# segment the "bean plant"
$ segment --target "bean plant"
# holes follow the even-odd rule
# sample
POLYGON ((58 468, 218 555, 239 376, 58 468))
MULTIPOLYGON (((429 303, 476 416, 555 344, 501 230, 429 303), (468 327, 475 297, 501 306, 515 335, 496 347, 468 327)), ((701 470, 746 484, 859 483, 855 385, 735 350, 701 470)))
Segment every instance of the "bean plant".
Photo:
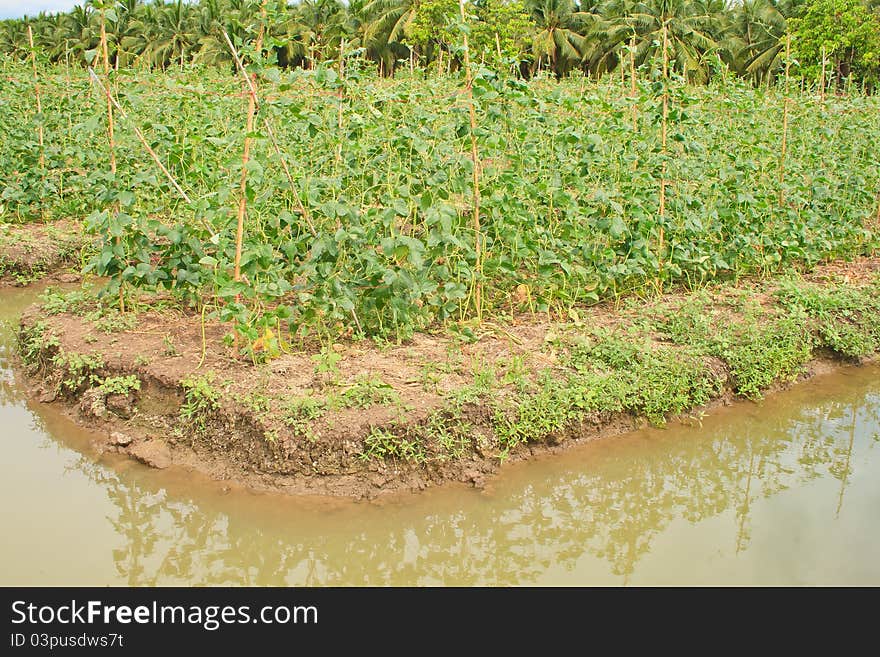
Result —
POLYGON ((354 334, 400 338, 432 325, 474 317, 473 282, 479 278, 486 315, 525 311, 567 314, 573 306, 674 285, 761 274, 866 252, 877 246, 871 227, 880 188, 880 99, 857 94, 819 99, 772 86, 755 87, 722 77, 701 88, 642 69, 633 87, 608 78, 514 79, 474 66, 471 95, 462 94, 462 77, 414 74, 386 80, 359 68, 358 60, 325 63, 310 70, 251 67, 258 80, 260 98, 246 180, 247 211, 239 281, 232 274, 247 99, 240 79, 228 72, 193 67, 161 72, 122 70, 110 74, 112 91, 126 115, 116 117, 117 172, 111 175, 103 125, 103 94, 83 71, 38 65, 44 112, 34 112, 32 71, 24 64, 0 59, 0 111, 11 120, 0 121, 0 221, 21 222, 82 217, 100 247, 85 269, 110 279, 110 289, 169 289, 186 306, 229 320, 253 344, 274 336, 318 334, 328 339, 354 334), (137 127, 189 199, 185 201, 146 153, 133 128, 137 127), (780 176, 781 117, 786 96, 789 108, 784 176, 780 176), (473 176, 469 104, 475 106, 479 177, 473 176), (480 181, 481 236, 471 222, 474 180, 480 181), (668 94, 668 146, 660 148, 663 90, 668 94), (665 179, 665 213, 658 206, 661 171, 665 179), (44 164, 37 142, 40 124, 44 133, 44 164))

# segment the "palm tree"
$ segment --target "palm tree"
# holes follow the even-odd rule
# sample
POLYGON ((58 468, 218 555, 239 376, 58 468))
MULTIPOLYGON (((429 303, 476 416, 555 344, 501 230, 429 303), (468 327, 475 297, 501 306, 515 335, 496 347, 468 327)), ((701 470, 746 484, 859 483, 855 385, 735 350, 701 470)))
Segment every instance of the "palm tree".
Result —
POLYGON ((0 49, 14 57, 26 57, 29 52, 29 44, 27 34, 27 23, 19 20, 4 20, 0 32, 0 49))
POLYGON ((573 0, 528 0, 526 6, 536 26, 536 31, 532 38, 532 52, 535 59, 533 68, 546 63, 559 77, 581 61, 587 44, 586 32, 596 19, 595 15, 589 12, 579 11, 573 0))
POLYGON ((792 0, 743 0, 742 4, 733 8, 731 13, 732 37, 732 49, 734 53, 734 64, 739 74, 752 76, 756 81, 764 80, 780 69, 783 46, 783 38, 787 30, 787 17, 792 14, 793 4, 792 0))
POLYGON ((723 50, 720 43, 724 35, 725 29, 724 13, 725 9, 724 0, 639 0, 635 2, 624 0, 610 0, 597 8, 597 13, 605 18, 594 27, 593 37, 600 46, 595 51, 600 59, 609 51, 614 51, 630 41, 635 47, 636 59, 639 65, 657 56, 661 46, 664 26, 667 34, 670 61, 674 68, 690 80, 696 82, 706 82, 711 74, 707 54, 723 50))
POLYGON ((259 10, 259 6, 255 2, 247 0, 202 0, 194 16, 195 29, 199 36, 197 47, 193 57, 196 61, 213 65, 233 65, 233 57, 222 33, 226 32, 234 42, 243 43, 249 40, 248 36, 250 28, 259 10))
POLYGON ((346 35, 346 23, 345 8, 343 4, 337 0, 304 0, 299 4, 295 6, 292 27, 294 28, 295 40, 301 54, 306 56, 309 66, 313 66, 316 61, 326 56, 333 50, 338 51, 342 38, 346 35))
POLYGON ((393 71, 398 57, 409 58, 409 49, 404 43, 408 28, 416 17, 418 6, 417 0, 368 0, 362 9, 369 18, 364 34, 364 46, 379 63, 382 70, 388 73, 393 71))
POLYGON ((74 6, 72 10, 64 16, 66 39, 65 50, 72 60, 82 63, 86 63, 86 51, 94 51, 98 47, 99 39, 99 29, 94 19, 96 14, 89 4, 74 6))
POLYGON ((195 52, 200 36, 198 32, 193 8, 182 0, 166 5, 160 0, 156 0, 151 7, 154 11, 144 11, 132 27, 138 31, 143 47, 141 57, 145 57, 151 66, 166 68, 171 64, 178 63, 183 66, 188 57, 195 52))

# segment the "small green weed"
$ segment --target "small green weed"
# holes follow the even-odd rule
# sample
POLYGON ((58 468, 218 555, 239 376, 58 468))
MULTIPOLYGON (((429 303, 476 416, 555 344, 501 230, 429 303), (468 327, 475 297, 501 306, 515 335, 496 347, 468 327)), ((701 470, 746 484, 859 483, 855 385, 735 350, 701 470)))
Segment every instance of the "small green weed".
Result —
POLYGON ((422 443, 418 440, 410 440, 400 437, 385 429, 374 428, 364 440, 363 449, 360 455, 361 460, 397 458, 410 461, 423 462, 427 459, 422 443))
POLYGON ((62 373, 61 388, 75 394, 87 385, 91 385, 99 382, 96 372, 104 365, 102 357, 98 354, 93 355, 74 353, 59 352, 52 359, 53 365, 62 373))
POLYGON ((220 391, 213 385, 216 378, 215 372, 209 372, 203 375, 191 375, 181 380, 181 385, 184 391, 184 402, 181 406, 180 415, 183 420, 194 423, 203 430, 206 428, 205 421, 205 415, 219 408, 219 402, 221 395, 220 391))
POLYGON ((341 404, 346 407, 365 408, 377 404, 384 404, 395 403, 399 401, 399 396, 392 386, 386 383, 378 376, 365 374, 357 377, 352 385, 339 396, 341 404))
POLYGON ((140 390, 141 386, 141 382, 137 375, 122 376, 108 377, 103 380, 99 387, 105 394, 116 394, 127 395, 131 392, 140 390))

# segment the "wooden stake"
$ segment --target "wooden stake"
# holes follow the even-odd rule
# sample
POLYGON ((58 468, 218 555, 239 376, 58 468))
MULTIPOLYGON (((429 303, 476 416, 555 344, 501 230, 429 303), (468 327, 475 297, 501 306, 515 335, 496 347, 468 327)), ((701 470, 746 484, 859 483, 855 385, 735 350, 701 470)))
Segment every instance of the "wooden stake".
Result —
MULTIPOLYGON (((233 280, 238 283, 241 279, 241 261, 247 201, 247 166, 249 162, 255 118, 258 107, 256 84, 256 76, 251 77, 245 69, 237 52, 228 35, 224 29, 223 34, 236 62, 238 68, 244 79, 244 85, 249 92, 244 145, 242 159, 242 168, 240 182, 235 247, 233 280)), ((261 9, 261 21, 255 45, 256 53, 261 53, 265 27, 266 9, 266 0, 262 0, 261 9)), ((238 332, 234 330, 234 352, 238 355, 238 332)), ((240 294, 236 294, 236 304, 240 303, 240 294)))
POLYGON ((785 162, 787 151, 787 137, 789 118, 789 79, 790 57, 790 46, 791 40, 790 34, 786 36, 786 53, 785 76, 783 107, 783 115, 782 136, 779 169, 779 205, 782 206, 785 200, 784 185, 784 180, 785 162))
POLYGON ((39 157, 39 164, 41 168, 45 168, 44 139, 44 131, 42 117, 41 93, 37 69, 34 43, 31 24, 28 24, 27 29, 30 48, 30 57, 32 65, 37 113, 40 117, 38 125, 38 136, 40 152, 39 157))
MULTIPOLYGON (((475 275, 472 282, 475 306, 478 322, 482 322, 482 267, 482 247, 480 204, 481 200, 480 189, 480 163, 476 133, 477 124, 475 108, 473 98, 473 84, 470 60, 468 37, 466 32, 463 36, 466 93, 468 98, 470 132, 471 154, 473 165, 473 207, 472 222, 475 235, 474 239, 475 249, 475 275)), ((464 24, 467 20, 465 6, 465 0, 459 0, 460 18, 464 24)))
POLYGON ((820 99, 824 104, 825 98, 826 74, 826 50, 823 44, 821 52, 822 53, 821 70, 819 86, 820 99))
POLYGON ((337 172, 341 162, 342 152, 342 141, 341 136, 343 125, 343 107, 345 92, 344 87, 345 73, 343 59, 344 55, 345 39, 343 38, 341 42, 340 51, 339 68, 340 84, 338 96, 338 105, 337 128, 339 138, 336 150, 335 164, 337 172))
POLYGON ((633 132, 637 131, 638 127, 637 81, 637 76, 635 62, 635 35, 630 40, 630 96, 632 100, 632 114, 633 132))
POLYGON ((110 90, 110 70, 107 40, 105 14, 105 10, 101 8, 100 17, 100 46, 102 53, 103 66, 104 76, 106 81, 105 90, 105 94, 107 110, 107 126, 110 157, 111 172, 116 174, 116 158, 115 153, 114 128, 113 107, 110 90))
MULTIPOLYGON (((668 71, 668 23, 664 21, 662 28, 662 55, 664 88, 662 98, 661 143, 661 154, 662 158, 659 200, 659 213, 661 222, 665 219, 666 205, 666 183, 667 166, 666 162, 667 150, 667 131, 669 98, 668 93, 669 76, 668 71)), ((665 231, 662 222, 659 233, 658 254, 658 289, 662 290, 663 251, 665 238, 665 231)))
MULTIPOLYGON (((100 43, 105 81, 105 93, 107 117, 108 145, 109 149, 111 173, 114 174, 114 186, 115 184, 115 176, 117 169, 115 151, 113 107, 110 90, 110 70, 107 40, 105 11, 102 7, 100 11, 100 43)), ((120 279, 118 294, 119 308, 121 313, 125 312, 123 281, 120 279)), ((119 213, 119 202, 115 201, 112 209, 115 215, 119 213)), ((117 244, 121 244, 121 238, 117 237, 117 244)))

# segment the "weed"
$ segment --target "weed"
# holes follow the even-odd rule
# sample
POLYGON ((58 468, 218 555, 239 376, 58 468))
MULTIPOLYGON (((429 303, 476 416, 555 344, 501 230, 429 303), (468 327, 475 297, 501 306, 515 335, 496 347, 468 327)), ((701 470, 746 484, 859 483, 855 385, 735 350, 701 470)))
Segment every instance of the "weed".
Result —
POLYGON ((800 310, 808 315, 813 321, 819 344, 827 347, 847 358, 858 359, 874 353, 880 345, 880 286, 876 285, 860 288, 844 285, 826 287, 788 282, 781 285, 775 295, 782 305, 792 311, 800 310))
POLYGON ((352 385, 340 395, 340 401, 344 407, 366 408, 375 404, 384 404, 395 403, 399 401, 399 396, 392 386, 386 383, 378 376, 364 374, 357 377, 352 385))
POLYGON ((31 369, 39 368, 43 364, 42 360, 47 355, 58 350, 60 346, 60 341, 57 335, 52 333, 45 322, 39 321, 30 327, 23 327, 20 331, 18 336, 22 361, 31 369))
POLYGON ((140 390, 141 386, 140 379, 135 375, 108 377, 103 380, 99 387, 104 394, 116 394, 127 395, 131 392, 140 390))
POLYGON ((802 313, 796 313, 781 319, 760 324, 755 321, 750 321, 738 327, 730 327, 722 335, 717 346, 717 354, 726 361, 730 368, 736 392, 750 399, 761 399, 764 390, 780 379, 794 379, 812 355, 813 342, 806 319, 802 313))
POLYGON ((183 420, 193 423, 202 430, 206 429, 205 416, 218 408, 221 394, 213 385, 216 378, 215 372, 209 372, 203 375, 191 375, 181 380, 181 385, 184 391, 184 402, 181 406, 180 415, 183 420))
POLYGON ((83 315, 91 308, 95 307, 96 301, 90 290, 86 289, 74 290, 66 292, 57 291, 52 288, 48 288, 40 295, 43 311, 49 315, 56 315, 65 313, 69 313, 77 315, 83 315))
POLYGON ((163 355, 170 357, 175 357, 179 355, 179 353, 170 335, 167 334, 163 336, 163 355))
POLYGON ((312 356, 312 360, 315 364, 314 373, 323 383, 337 384, 341 373, 339 366, 342 356, 330 347, 323 347, 320 353, 312 356))
POLYGON ((359 458, 363 460, 377 459, 384 460, 390 458, 419 462, 425 462, 426 456, 423 445, 419 440, 409 440, 394 434, 386 429, 374 428, 364 440, 363 448, 359 458))
POLYGON ((472 449, 473 444, 472 440, 473 426, 462 420, 459 414, 442 411, 435 411, 428 418, 424 427, 427 439, 435 439, 441 450, 440 459, 460 459, 472 449))
POLYGON ((135 315, 131 313, 124 314, 114 310, 104 310, 100 309, 84 315, 86 319, 91 322, 96 329, 108 334, 133 329, 136 325, 137 320, 135 315))
POLYGON ((58 352, 52 359, 53 364, 61 374, 61 388, 75 394, 87 385, 91 385, 99 382, 96 372, 104 365, 102 357, 98 354, 92 355, 69 352, 58 352))
POLYGON ((309 396, 305 396, 292 399, 285 404, 283 409, 284 415, 284 423, 288 426, 297 434, 302 435, 309 439, 315 440, 311 429, 312 423, 324 415, 327 411, 328 404, 325 399, 309 396))

